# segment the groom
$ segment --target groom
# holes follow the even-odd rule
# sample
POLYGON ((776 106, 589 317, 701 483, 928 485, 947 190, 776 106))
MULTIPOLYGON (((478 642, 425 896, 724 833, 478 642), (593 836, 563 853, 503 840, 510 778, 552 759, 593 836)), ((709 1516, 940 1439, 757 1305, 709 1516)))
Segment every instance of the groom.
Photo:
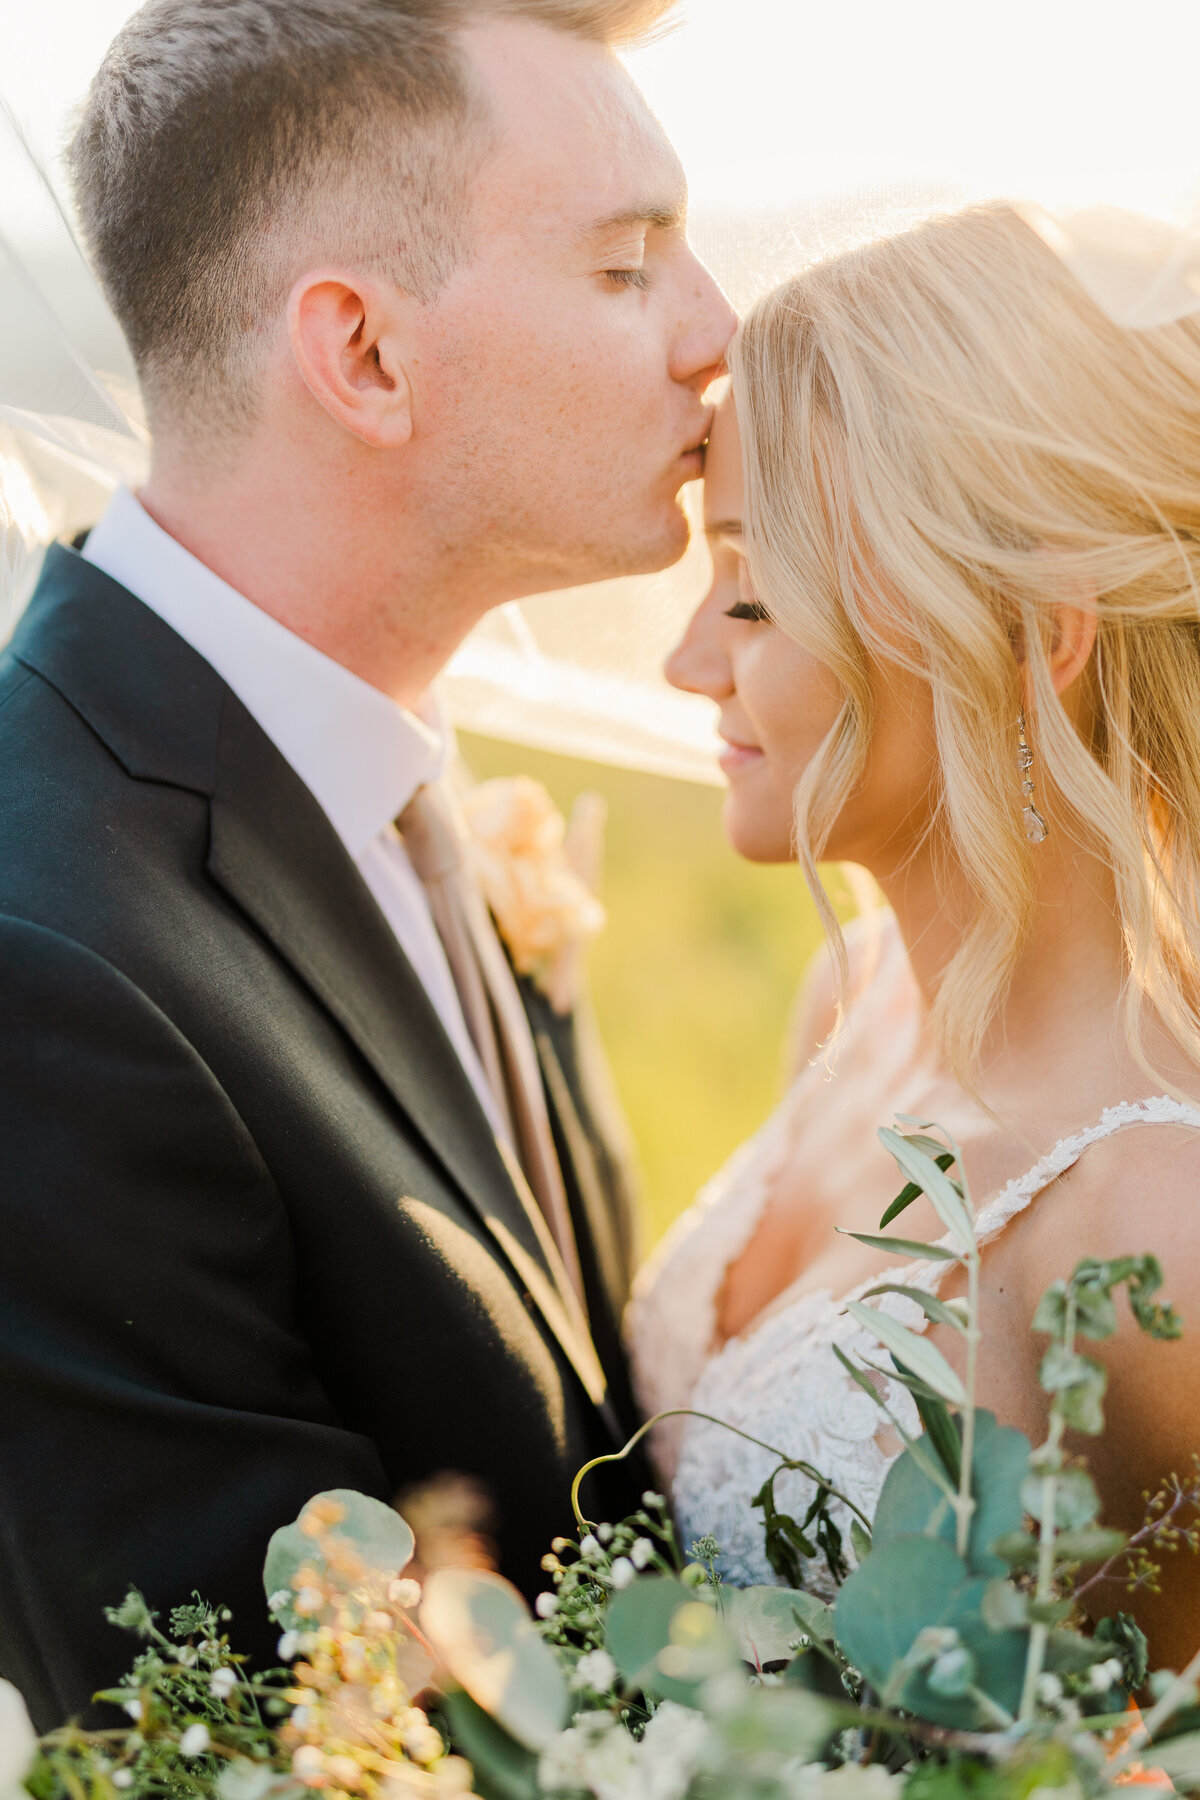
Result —
POLYGON ((272 1661, 259 1575, 266 1538, 316 1490, 345 1485, 384 1497, 447 1468, 478 1476, 494 1497, 505 1569, 530 1591, 578 1463, 616 1447, 629 1423, 616 1328, 629 1274, 626 1200, 588 1090, 572 1022, 515 982, 459 854, 441 780, 445 747, 429 685, 476 620, 510 597, 671 564, 686 546, 678 489, 699 472, 708 416, 702 400, 733 327, 729 307, 685 244, 683 178, 667 142, 613 53, 668 10, 657 0, 150 0, 118 36, 92 86, 70 156, 91 253, 135 355, 153 434, 153 472, 138 498, 122 492, 78 553, 57 547, 0 670, 0 1669, 21 1687, 43 1728, 79 1709, 126 1665, 133 1646, 101 1616, 135 1582, 160 1615, 198 1590, 233 1608, 235 1644, 272 1661))

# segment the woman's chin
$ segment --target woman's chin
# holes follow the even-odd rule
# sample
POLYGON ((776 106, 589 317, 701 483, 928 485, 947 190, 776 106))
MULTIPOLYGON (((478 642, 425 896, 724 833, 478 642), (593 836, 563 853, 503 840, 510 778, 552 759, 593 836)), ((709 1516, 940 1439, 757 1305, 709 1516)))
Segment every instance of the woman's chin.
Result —
POLYGON ((723 818, 725 835, 734 851, 745 860, 761 864, 783 864, 795 861, 792 845, 792 825, 790 811, 785 822, 765 814, 765 809, 746 804, 743 797, 735 789, 726 795, 723 818))

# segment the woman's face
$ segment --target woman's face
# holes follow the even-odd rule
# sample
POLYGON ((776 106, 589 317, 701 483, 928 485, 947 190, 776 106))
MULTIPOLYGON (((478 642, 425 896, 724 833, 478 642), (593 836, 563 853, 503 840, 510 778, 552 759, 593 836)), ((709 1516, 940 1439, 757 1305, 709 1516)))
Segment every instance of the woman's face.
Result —
MULTIPOLYGON (((665 667, 673 686, 705 695, 720 706, 719 732, 727 747, 719 760, 729 783, 724 825, 733 847, 750 861, 774 863, 793 859, 793 797, 799 780, 841 712, 844 693, 829 669, 766 618, 751 592, 742 537, 743 488, 740 438, 731 395, 718 408, 705 461, 705 525, 713 560, 713 583, 665 667)), ((832 860, 855 860, 880 873, 898 855, 904 855, 929 819, 934 763, 932 715, 927 685, 891 664, 878 684, 870 750, 864 779, 837 819, 825 855, 832 860)))

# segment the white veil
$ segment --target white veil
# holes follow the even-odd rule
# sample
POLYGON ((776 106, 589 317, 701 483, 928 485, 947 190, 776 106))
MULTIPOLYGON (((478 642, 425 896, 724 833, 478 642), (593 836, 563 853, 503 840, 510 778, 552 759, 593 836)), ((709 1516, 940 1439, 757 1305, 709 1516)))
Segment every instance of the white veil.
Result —
MULTIPOLYGON (((37 257, 25 259, 0 227, 0 631, 8 633, 31 592, 45 545, 94 523, 117 482, 136 484, 145 468, 147 444, 124 347, 51 181, 25 140, 11 109, 0 100, 0 193, 37 257)), ((660 575, 610 582, 503 606, 484 620, 455 656, 438 685, 456 726, 532 746, 684 779, 717 782, 713 710, 710 703, 668 688, 660 664, 705 589, 709 564, 702 536, 698 532, 683 562, 660 575)), ((1135 330, 1200 310, 1200 223, 1179 224, 1105 208, 1063 214, 1029 204, 1023 214, 1117 323, 1135 330)), ((811 217, 801 243, 783 221, 751 217, 703 220, 696 245, 737 298, 805 261, 815 244, 840 235, 831 218, 811 217)), ((893 208, 885 217, 892 229, 903 220, 893 208)))

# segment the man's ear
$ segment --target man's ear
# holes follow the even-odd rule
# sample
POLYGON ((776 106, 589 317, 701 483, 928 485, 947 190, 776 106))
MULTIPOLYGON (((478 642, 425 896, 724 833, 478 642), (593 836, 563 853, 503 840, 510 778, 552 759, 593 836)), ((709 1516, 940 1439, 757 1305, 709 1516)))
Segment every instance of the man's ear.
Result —
POLYGON ((395 449, 408 442, 412 435, 412 392, 408 374, 408 309, 412 303, 386 285, 337 269, 320 269, 306 273, 295 283, 288 300, 287 319, 289 341, 299 373, 316 401, 343 427, 372 448, 395 449))

